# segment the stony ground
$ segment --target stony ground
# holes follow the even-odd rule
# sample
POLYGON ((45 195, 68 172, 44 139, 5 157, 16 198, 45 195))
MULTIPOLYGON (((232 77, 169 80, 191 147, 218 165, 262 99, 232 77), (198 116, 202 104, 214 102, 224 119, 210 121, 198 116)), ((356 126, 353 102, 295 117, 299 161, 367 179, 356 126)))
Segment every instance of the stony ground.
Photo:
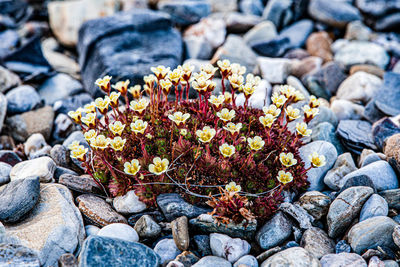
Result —
POLYGON ((76 1, 0 0, 0 55, 2 64, 0 70, 0 266, 157 266, 163 264, 171 267, 190 266, 324 266, 397 266, 400 259, 400 190, 399 186, 400 136, 400 37, 395 31, 400 28, 400 1, 396 0, 209 0, 80 0, 76 1), (143 75, 149 74, 151 66, 162 65, 174 67, 185 62, 197 66, 224 58, 247 67, 248 72, 261 75, 263 81, 250 101, 252 107, 261 108, 271 102, 269 97, 279 84, 291 84, 308 98, 312 94, 325 100, 319 114, 312 123, 313 133, 300 153, 306 157, 312 150, 327 156, 327 163, 324 167, 308 171, 309 190, 300 195, 285 194, 285 201, 275 215, 264 224, 216 226, 207 209, 186 203, 178 194, 162 194, 157 199, 158 209, 146 209, 133 192, 114 199, 105 198, 100 188, 71 160, 67 146, 76 139, 85 144, 82 134, 65 113, 92 101, 101 94, 94 84, 96 78, 109 74, 117 80, 130 79, 133 84, 140 83, 143 75))

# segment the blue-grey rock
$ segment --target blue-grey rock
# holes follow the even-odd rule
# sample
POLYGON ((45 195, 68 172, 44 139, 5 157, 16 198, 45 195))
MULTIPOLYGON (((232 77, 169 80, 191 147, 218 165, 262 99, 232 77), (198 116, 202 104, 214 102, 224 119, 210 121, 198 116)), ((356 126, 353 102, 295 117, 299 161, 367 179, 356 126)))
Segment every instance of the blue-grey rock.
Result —
POLYGON ((139 241, 139 237, 137 233, 132 227, 127 224, 121 223, 112 223, 100 229, 100 231, 96 234, 99 236, 114 238, 122 239, 123 240, 133 242, 137 242, 139 241))
POLYGON ((400 25, 400 17, 399 13, 392 13, 394 14, 390 14, 379 19, 375 22, 374 29, 377 31, 388 31, 392 30, 395 31, 400 25))
POLYGON ((341 46, 334 56, 334 60, 342 64, 348 68, 354 65, 361 64, 369 64, 374 65, 380 68, 384 70, 389 62, 390 58, 388 54, 383 47, 377 44, 371 42, 359 41, 351 41, 341 46))
POLYGON ((207 256, 212 254, 210 246, 210 240, 209 235, 195 235, 193 238, 195 244, 197 248, 197 251, 201 257, 207 256))
POLYGON ((365 220, 356 224, 352 227, 348 233, 348 240, 354 252, 360 254, 367 249, 372 248, 376 248, 379 246, 384 247, 388 247, 392 249, 397 249, 392 237, 392 234, 394 230, 394 227, 398 225, 395 221, 388 217, 384 216, 377 216, 365 220))
POLYGON ((308 19, 304 19, 299 21, 298 21, 285 28, 279 33, 279 37, 281 38, 285 38, 285 37, 289 38, 289 43, 288 48, 290 49, 303 47, 308 37, 312 32, 314 27, 314 22, 308 19))
POLYGON ((211 233, 210 236, 210 245, 213 255, 227 259, 229 262, 233 263, 243 256, 249 254, 251 248, 250 244, 246 241, 238 238, 232 238, 227 235, 216 233, 211 233))
POLYGON ((234 263, 233 267, 240 267, 244 265, 244 266, 249 267, 259 267, 257 259, 254 256, 250 255, 245 255, 239 259, 234 263))
POLYGON ((77 49, 79 53, 79 63, 81 67, 82 78, 84 87, 93 96, 102 96, 103 94, 94 83, 98 78, 107 75, 113 76, 112 84, 120 80, 130 79, 131 84, 143 84, 143 76, 148 75, 152 66, 163 65, 169 67, 174 68, 181 63, 182 51, 182 40, 179 32, 172 27, 171 21, 168 15, 162 12, 158 12, 147 9, 134 9, 128 12, 118 13, 117 15, 88 21, 84 23, 80 29, 77 49))
POLYGON ((358 175, 350 178, 349 177, 342 187, 340 183, 338 185, 339 188, 341 186, 340 190, 336 193, 339 194, 348 188, 356 186, 364 186, 371 187, 375 194, 377 191, 375 185, 369 177, 365 175, 358 175))
POLYGON ((304 266, 320 266, 318 259, 314 257, 311 253, 304 249, 300 247, 293 247, 284 250, 273 255, 266 260, 261 264, 261 267, 289 266, 297 267, 304 266))
POLYGON ((0 67, 0 93, 3 93, 7 91, 20 85, 21 83, 21 81, 18 75, 1 66, 0 67))
POLYGON ((6 95, 7 101, 7 113, 10 115, 22 113, 33 109, 38 106, 41 102, 40 96, 32 86, 27 85, 23 85, 9 91, 6 95))
POLYGON ((357 8, 353 6, 345 1, 333 1, 315 0, 311 0, 308 7, 308 11, 311 17, 321 22, 337 28, 344 28, 349 22, 357 20, 361 20, 361 15, 357 8))
POLYGON ((17 47, 19 40, 19 36, 17 31, 8 29, 9 30, 5 30, 0 33, 0 58, 3 58, 8 55, 11 51, 17 47))
POLYGON ((170 239, 166 238, 168 239, 163 239, 157 243, 155 247, 154 248, 154 252, 158 255, 161 260, 161 263, 165 263, 171 260, 174 260, 181 252, 177 247, 175 243, 174 239, 170 239))
POLYGON ((307 230, 303 233, 300 245, 316 258, 320 259, 323 256, 330 253, 334 253, 335 244, 333 240, 329 238, 325 231, 316 227, 312 227, 307 230))
POLYGON ((327 196, 320 192, 316 191, 309 191, 307 192, 306 192, 302 195, 301 196, 298 201, 300 206, 304 209, 317 220, 319 220, 328 213, 329 206, 331 203, 331 199, 327 196))
POLYGON ((293 204, 289 202, 284 202, 280 205, 279 209, 292 218, 297 221, 298 224, 301 229, 308 229, 312 227, 312 223, 314 222, 314 217, 309 214, 301 205, 297 204, 298 203, 293 204))
POLYGON ((377 150, 372 134, 372 126, 369 122, 365 121, 357 120, 341 120, 338 125, 337 130, 337 134, 340 138, 344 146, 352 152, 357 154, 361 154, 361 151, 365 148, 371 149, 373 150, 377 150))
POLYGON ((271 40, 259 42, 255 42, 251 45, 252 49, 262 56, 271 57, 279 57, 283 55, 289 48, 290 44, 290 39, 287 37, 278 37, 271 40))
POLYGON ((400 133, 400 128, 397 122, 396 123, 390 118, 385 117, 376 122, 372 125, 372 134, 375 143, 380 150, 383 150, 384 142, 391 136, 400 133))
POLYGON ((311 139, 313 141, 319 141, 317 140, 326 141, 332 143, 335 147, 338 153, 338 155, 342 154, 346 151, 345 150, 339 139, 336 134, 336 130, 334 126, 329 122, 324 121, 326 122, 321 122, 316 125, 316 126, 312 128, 312 132, 311 139))
POLYGON ((168 1, 161 1, 158 5, 159 10, 167 13, 171 15, 171 20, 175 23, 181 25, 188 25, 193 24, 198 22, 201 18, 206 17, 211 13, 211 8, 210 4, 206 1, 200 0, 170 0, 168 1))
POLYGON ((381 159, 377 153, 373 153, 368 155, 367 155, 362 163, 361 167, 363 167, 371 163, 381 160, 381 159))
POLYGON ((360 214, 360 218, 359 220, 360 222, 372 217, 379 216, 387 216, 389 211, 389 209, 388 204, 384 198, 377 194, 374 194, 370 196, 370 197, 365 203, 361 210, 360 214))
POLYGON ((207 256, 202 258, 191 267, 231 267, 232 267, 232 264, 228 261, 220 257, 214 256, 207 256))
POLYGON ((179 217, 184 216, 188 217, 190 219, 198 216, 201 214, 209 212, 211 210, 204 208, 195 206, 184 201, 182 197, 178 194, 174 193, 169 193, 167 194, 160 194, 157 198, 157 203, 164 215, 167 220, 171 221, 179 217))
POLYGON ((361 186, 355 186, 347 189, 338 195, 336 199, 332 203, 330 207, 327 215, 328 235, 333 238, 337 237, 345 232, 348 226, 350 226, 352 221, 358 216, 363 205, 367 200, 369 196, 373 194, 373 190, 369 187, 361 186))
POLYGON ((272 22, 267 20, 268 21, 263 21, 258 24, 248 31, 243 37, 244 41, 249 45, 252 46, 252 44, 261 43, 266 43, 276 38, 278 34, 275 26, 272 22))
POLYGON ((29 178, 16 180, 11 182, 0 188, 0 201, 2 204, 0 208, 0 220, 7 223, 13 223, 18 221, 33 208, 36 204, 39 198, 39 193, 40 186, 39 181, 39 177, 31 177, 29 178))
POLYGON ((97 234, 100 230, 100 228, 96 226, 92 225, 86 225, 85 228, 86 236, 88 237, 92 235, 97 235, 97 234))
POLYGON ((9 182, 10 180, 10 174, 12 166, 7 163, 1 162, 0 160, 0 186, 9 182))
POLYGON ((56 101, 64 99, 69 96, 74 95, 80 92, 83 88, 82 84, 68 75, 63 73, 60 73, 48 79, 38 88, 38 92, 42 99, 44 99, 46 105, 53 105, 56 101))
POLYGON ((346 181, 352 177, 363 175, 369 177, 375 186, 378 191, 388 190, 391 189, 395 189, 399 187, 399 182, 397 178, 396 174, 390 165, 387 161, 380 160, 372 163, 368 165, 346 175, 340 182, 340 188, 346 183, 346 181))
POLYGON ((22 245, 10 243, 6 243, 0 242, 0 266, 21 267, 41 267, 38 256, 36 252, 22 245))
POLYGON ((392 189, 390 190, 386 190, 378 193, 387 201, 389 208, 400 209, 400 189, 392 189))
POLYGON ((321 266, 322 267, 340 267, 349 266, 356 267, 367 267, 367 264, 365 260, 359 255, 355 253, 352 253, 342 252, 338 254, 328 254, 321 258, 320 262, 321 266))
POLYGON ((109 266, 122 267, 126 266, 139 267, 158 267, 160 263, 159 258, 155 252, 148 247, 142 244, 134 242, 130 242, 106 237, 94 236, 90 236, 85 241, 81 250, 79 265, 80 267, 95 266, 109 266))
POLYGON ((317 168, 311 168, 307 173, 308 180, 310 184, 308 191, 320 191, 324 188, 324 184, 323 179, 327 172, 331 169, 335 162, 337 158, 337 152, 335 147, 331 143, 323 141, 314 141, 300 148, 299 152, 302 159, 305 163, 305 168, 309 168, 311 164, 308 157, 314 152, 316 152, 320 155, 324 155, 326 159, 326 163, 324 166, 317 168))
POLYGON ((0 131, 2 130, 3 126, 7 111, 7 99, 0 91, 0 131))
POLYGON ((242 13, 252 15, 261 16, 263 12, 264 7, 263 5, 263 1, 261 0, 241 0, 239 3, 239 8, 242 13))
POLYGON ((293 223, 281 212, 277 212, 273 217, 264 224, 256 234, 256 240, 259 245, 262 249, 267 250, 278 245, 282 244, 285 240, 289 238, 292 233, 292 227, 293 223))
POLYGON ((142 216, 137 221, 134 226, 134 228, 140 237, 141 238, 146 238, 150 239, 152 238, 156 238, 160 235, 161 231, 162 230, 160 225, 156 223, 152 217, 152 216, 146 214, 142 216))
POLYGON ((392 217, 393 220, 399 224, 400 224, 400 215, 395 215, 397 216, 392 217))
POLYGON ((294 19, 294 15, 292 10, 291 9, 293 2, 292 0, 272 0, 267 2, 267 4, 263 12, 263 17, 265 20, 269 20, 273 22, 279 30, 285 27, 291 23, 294 19))
POLYGON ((81 93, 83 94, 79 94, 72 96, 68 97, 64 99, 56 101, 53 106, 54 110, 57 114, 61 113, 66 114, 70 111, 74 111, 78 109, 78 108, 90 103, 94 100, 93 99, 90 95, 86 93, 81 93))
POLYGON ((335 253, 338 254, 343 252, 350 253, 351 251, 351 247, 345 240, 341 240, 336 244, 335 249, 335 253))
POLYGON ((83 135, 82 131, 74 131, 64 140, 63 145, 64 146, 68 148, 68 146, 74 142, 74 141, 78 141, 80 145, 85 145, 83 146, 89 147, 89 146, 83 135))
POLYGON ((349 152, 347 152, 338 156, 338 157, 332 169, 328 171, 324 178, 324 182, 327 186, 333 190, 339 190, 340 188, 340 182, 343 178, 346 175, 356 170, 357 170, 357 168, 351 155, 349 152))
POLYGON ((377 17, 380 17, 385 15, 388 13, 393 12, 400 11, 400 3, 396 0, 356 0, 355 3, 358 8, 364 13, 377 17))

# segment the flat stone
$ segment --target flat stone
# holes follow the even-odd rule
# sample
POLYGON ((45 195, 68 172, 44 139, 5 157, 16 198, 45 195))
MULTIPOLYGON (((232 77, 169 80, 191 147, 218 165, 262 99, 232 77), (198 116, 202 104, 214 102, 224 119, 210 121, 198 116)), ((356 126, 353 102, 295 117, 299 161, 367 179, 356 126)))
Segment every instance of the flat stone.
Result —
POLYGON ((250 255, 246 255, 240 258, 234 263, 233 267, 239 267, 245 265, 243 266, 254 267, 259 267, 257 259, 254 256, 250 255))
POLYGON ((41 101, 40 96, 32 86, 28 85, 22 85, 11 90, 6 94, 7 102, 7 113, 10 115, 17 114, 29 111, 40 105, 41 101))
POLYGON ((392 237, 392 234, 394 230, 394 227, 398 225, 395 221, 388 217, 384 216, 377 216, 358 223, 353 226, 348 233, 348 239, 351 246, 353 250, 357 253, 361 253, 365 250, 369 248, 375 248, 378 246, 383 246, 395 249, 396 248, 392 237))
POLYGON ((339 185, 341 187, 337 194, 339 194, 345 190, 351 187, 360 186, 366 186, 372 188, 375 194, 377 191, 375 185, 369 177, 365 175, 359 175, 350 178, 345 182, 343 186, 339 185))
POLYGON ((2 204, 0 208, 0 221, 7 223, 13 223, 18 221, 31 210, 38 203, 40 186, 38 177, 29 177, 31 178, 21 179, 15 180, 9 183, 4 186, 0 187, 0 201, 2 204))
POLYGON ((378 149, 377 148, 374 142, 372 134, 372 126, 369 122, 365 121, 357 120, 344 120, 340 121, 337 129, 337 133, 343 142, 346 148, 347 148, 352 152, 359 154, 361 153, 362 149, 367 148, 374 150, 378 149))
POLYGON ((312 129, 311 140, 314 141, 319 141, 317 140, 326 141, 332 143, 335 147, 337 151, 338 155, 344 154, 345 150, 339 139, 336 134, 336 130, 335 126, 331 123, 326 121, 322 121, 315 125, 312 129))
POLYGON ((400 189, 393 189, 391 190, 387 190, 379 192, 379 195, 383 197, 386 201, 388 204, 389 208, 400 209, 400 189))
POLYGON ((117 212, 124 214, 128 214, 141 212, 147 208, 146 204, 140 201, 138 196, 137 196, 133 190, 130 191, 129 191, 124 195, 115 197, 113 201, 113 205, 117 212))
POLYGON ((294 61, 291 66, 291 74, 299 78, 300 78, 308 73, 319 70, 321 68, 322 64, 323 63, 321 58, 319 57, 311 56, 306 58, 299 61, 294 61))
POLYGON ((243 256, 249 254, 251 246, 247 241, 237 238, 233 239, 226 235, 217 233, 211 233, 210 236, 210 244, 213 255, 227 259, 229 262, 233 263, 243 256))
POLYGON ((353 159, 350 153, 346 151, 346 153, 339 155, 332 169, 328 171, 324 178, 324 183, 329 187, 334 190, 339 190, 340 188, 340 182, 343 178, 343 177, 352 172, 356 170, 357 170, 357 168, 353 159))
POLYGON ((150 215, 142 215, 139 220, 135 223, 134 228, 138 234, 140 238, 154 238, 158 237, 161 232, 161 228, 153 219, 150 215))
POLYGON ((387 216, 389 211, 389 209, 388 204, 384 198, 377 194, 372 194, 369 198, 365 203, 362 208, 360 213, 360 217, 359 221, 361 222, 369 218, 379 216, 387 216))
POLYGON ((79 258, 80 259, 79 264, 80 267, 88 266, 137 266, 156 267, 160 265, 160 260, 156 253, 148 247, 142 244, 134 242, 130 242, 118 239, 114 239, 106 237, 96 236, 90 236, 85 241, 81 250, 79 258))
POLYGON ((127 220, 121 215, 112 209, 110 205, 104 200, 100 198, 90 194, 83 194, 76 198, 76 200, 79 206, 78 206, 84 217, 94 224, 98 226, 105 226, 114 223, 127 223, 127 220))
POLYGON ((363 205, 367 200, 369 196, 373 194, 373 191, 370 187, 359 186, 353 187, 347 189, 338 195, 331 205, 329 209, 327 217, 328 231, 328 235, 333 238, 337 237, 346 231, 347 227, 351 224, 352 220, 358 216, 363 205))
POLYGON ((126 224, 122 223, 113 223, 106 226, 105 226, 98 231, 97 235, 100 236, 112 238, 116 238, 127 241, 132 242, 137 242, 139 241, 139 237, 136 231, 130 226, 126 224))
POLYGON ((198 22, 201 18, 206 17, 211 13, 211 7, 208 1, 195 1, 191 0, 187 1, 178 0, 178 1, 163 0, 158 3, 158 8, 159 10, 167 13, 171 15, 171 20, 175 23, 181 25, 188 25, 193 24, 198 22))
POLYGON ((387 117, 379 120, 375 122, 372 126, 372 134, 375 143, 379 149, 380 150, 382 150, 385 142, 387 138, 398 133, 400 133, 400 126, 399 121, 394 118, 387 118, 387 117))
POLYGON ((286 38, 286 36, 289 40, 288 49, 297 48, 303 47, 305 44, 308 37, 312 32, 314 28, 314 23, 312 20, 308 19, 303 19, 293 23, 289 26, 285 28, 279 33, 279 37, 282 38, 286 38))
POLYGON ((203 257, 212 254, 210 244, 210 240, 209 235, 195 235, 193 238, 194 243, 198 253, 199 253, 199 255, 203 257))
POLYGON ((42 184, 40 188, 40 197, 38 203, 23 221, 16 224, 12 224, 6 225, 6 231, 8 235, 18 238, 22 244, 35 251, 38 255, 40 260, 40 264, 44 266, 56 266, 60 256, 66 253, 72 253, 83 244, 85 232, 81 214, 74 204, 72 196, 70 192, 65 186, 57 184, 42 184))
POLYGON ((232 267, 232 264, 228 261, 220 257, 214 256, 207 256, 202 258, 197 262, 197 263, 192 266, 195 267, 217 267, 215 266, 222 267, 232 267))
POLYGON ((10 180, 10 174, 12 167, 12 166, 6 163, 2 162, 0 162, 0 186, 5 184, 9 182, 10 180))
POLYGON ((337 157, 337 152, 335 147, 331 143, 323 141, 314 141, 300 148, 299 153, 300 151, 300 156, 305 163, 305 168, 309 168, 310 162, 308 158, 313 152, 317 152, 320 155, 324 155, 326 159, 326 163, 323 167, 317 168, 311 168, 307 173, 308 180, 310 184, 308 191, 319 191, 324 188, 324 184, 323 179, 327 172, 331 169, 335 162, 337 157))
POLYGON ((12 130, 11 134, 14 139, 20 142, 24 142, 29 136, 35 133, 41 133, 47 141, 50 137, 54 118, 54 113, 53 109, 49 106, 44 107, 33 111, 30 111, 17 115, 12 116, 7 118, 6 122, 12 130))
POLYGON ((279 245, 289 238, 292 233, 292 227, 293 223, 281 212, 278 212, 269 220, 264 224, 256 234, 256 240, 259 245, 262 249, 267 250, 278 245, 279 245))
POLYGON ((299 205, 315 218, 315 220, 319 220, 320 219, 328 213, 329 207, 331 203, 331 199, 327 196, 317 191, 308 191, 303 194, 299 199, 299 205))
POLYGON ((10 174, 10 178, 13 182, 13 180, 24 179, 28 177, 35 176, 39 177, 40 182, 46 183, 54 181, 53 177, 56 166, 55 162, 49 157, 41 157, 34 159, 30 160, 21 162, 15 165, 11 170, 10 174))
POLYGON ((257 60, 260 67, 262 78, 266 79, 268 82, 273 83, 284 83, 285 80, 289 74, 290 73, 291 61, 290 59, 278 58, 259 57, 257 60))
POLYGON ((162 194, 157 197, 157 203, 167 220, 171 221, 178 217, 185 216, 189 218, 193 218, 198 216, 201 214, 206 213, 211 210, 197 207, 184 201, 182 197, 178 194, 172 193, 167 194, 162 194))
POLYGON ((350 253, 342 252, 344 253, 334 254, 329 254, 322 257, 320 261, 321 265, 321 267, 367 267, 367 264, 363 258, 359 255, 355 253, 350 253))
POLYGON ((288 202, 284 202, 280 205, 279 209, 293 218, 297 221, 301 229, 308 229, 312 227, 312 223, 314 222, 314 217, 309 214, 304 208, 297 204, 292 204, 288 202))
POLYGON ((57 114, 61 113, 66 114, 70 111, 74 111, 80 107, 82 107, 87 104, 92 103, 93 99, 91 95, 87 93, 81 93, 76 95, 67 97, 61 100, 56 101, 53 106, 54 110, 57 114))
POLYGON ((319 261, 310 253, 306 250, 300 247, 292 247, 277 253, 270 257, 259 266, 263 267, 286 266, 296 267, 309 266, 315 267, 320 266, 319 261))
POLYGON ((3 93, 7 91, 12 88, 14 88, 20 85, 21 83, 21 81, 18 75, 5 68, 2 65, 0 68, 0 93, 3 93))
POLYGON ((78 93, 83 90, 83 86, 80 82, 68 75, 63 73, 60 73, 56 75, 49 78, 38 88, 38 92, 42 99, 44 99, 46 105, 53 105, 56 101, 61 100, 67 97, 78 93))
POLYGON ((382 79, 383 79, 385 72, 384 70, 376 66, 372 65, 365 64, 361 64, 359 65, 355 65, 350 68, 349 73, 351 75, 355 74, 355 73, 360 71, 368 73, 376 76, 382 79))
POLYGON ((364 118, 365 108, 363 105, 357 104, 348 100, 342 99, 337 99, 335 98, 331 103, 330 109, 331 107, 331 109, 335 114, 339 121, 340 120, 360 120, 364 118))
POLYGON ((162 240, 158 242, 154 248, 154 252, 157 253, 161 260, 161 263, 165 263, 171 260, 174 260, 181 252, 176 246, 176 245, 173 239, 162 239, 162 240))
POLYGON ((0 243, 0 266, 8 266, 31 267, 37 267, 41 266, 39 260, 37 253, 31 249, 21 245, 9 243, 10 244, 4 243, 0 243))
POLYGON ((267 20, 268 21, 263 21, 248 31, 243 37, 246 43, 251 46, 253 44, 263 42, 267 42, 275 38, 278 34, 275 26, 272 22, 267 20))
POLYGON ((334 253, 335 249, 335 244, 333 240, 329 238, 327 234, 319 228, 313 227, 305 231, 303 235, 300 244, 301 248, 302 247, 314 256, 315 258, 320 259, 327 254, 334 253))
POLYGON ((386 72, 383 79, 383 85, 380 91, 376 96, 375 100, 375 104, 378 109, 385 114, 393 116, 400 114, 400 110, 399 106, 395 103, 394 99, 397 99, 400 95, 400 91, 399 87, 400 81, 400 74, 392 72, 386 72))

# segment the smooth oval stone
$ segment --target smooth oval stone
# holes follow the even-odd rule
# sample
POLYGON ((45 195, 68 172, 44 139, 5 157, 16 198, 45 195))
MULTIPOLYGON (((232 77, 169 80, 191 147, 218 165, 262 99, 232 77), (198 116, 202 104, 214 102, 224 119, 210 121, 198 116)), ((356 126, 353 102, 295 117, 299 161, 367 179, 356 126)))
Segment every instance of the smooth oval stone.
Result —
POLYGON ((389 211, 389 209, 388 204, 384 198, 377 194, 374 194, 370 196, 370 197, 365 203, 360 213, 360 222, 372 217, 379 216, 387 216, 389 211))

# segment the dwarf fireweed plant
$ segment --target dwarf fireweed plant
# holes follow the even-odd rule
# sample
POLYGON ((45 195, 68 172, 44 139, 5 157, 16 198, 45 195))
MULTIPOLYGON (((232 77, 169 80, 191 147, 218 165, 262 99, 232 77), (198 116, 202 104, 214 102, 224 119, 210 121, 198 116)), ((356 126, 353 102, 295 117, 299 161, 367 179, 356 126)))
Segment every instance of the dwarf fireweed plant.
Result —
POLYGON ((95 82, 106 94, 104 98, 98 98, 92 103, 68 114, 81 127, 90 150, 76 142, 70 146, 71 156, 81 161, 85 169, 104 190, 107 195, 116 196, 133 189, 138 197, 149 206, 155 205, 157 195, 168 192, 179 192, 191 203, 205 202, 215 209, 211 212, 220 223, 251 221, 255 218, 262 220, 272 215, 283 200, 282 191, 300 191, 307 187, 307 170, 325 165, 325 157, 316 153, 310 154, 311 167, 307 169, 299 154, 299 149, 303 144, 302 137, 311 135, 311 130, 306 126, 318 112, 319 101, 314 96, 301 110, 293 107, 293 103, 304 100, 304 95, 290 86, 284 85, 271 97, 272 103, 261 110, 252 108, 248 105, 249 99, 259 85, 261 79, 249 73, 244 79, 245 68, 226 60, 217 62, 218 68, 209 64, 202 67, 200 72, 193 73, 194 67, 185 64, 172 70, 163 66, 151 68, 152 74, 144 77, 144 88, 138 85, 129 87, 129 81, 121 81, 111 86, 109 75, 95 82), (222 94, 213 95, 217 83, 212 79, 218 70, 222 78, 222 94), (238 92, 244 93, 245 101, 240 107, 234 103, 238 92), (190 86, 198 92, 198 98, 192 100, 188 98, 190 86), (296 131, 291 133, 287 124, 296 120, 296 131), (175 99, 167 100, 170 91, 175 91, 175 99), (229 87, 224 86, 229 80, 229 87))

